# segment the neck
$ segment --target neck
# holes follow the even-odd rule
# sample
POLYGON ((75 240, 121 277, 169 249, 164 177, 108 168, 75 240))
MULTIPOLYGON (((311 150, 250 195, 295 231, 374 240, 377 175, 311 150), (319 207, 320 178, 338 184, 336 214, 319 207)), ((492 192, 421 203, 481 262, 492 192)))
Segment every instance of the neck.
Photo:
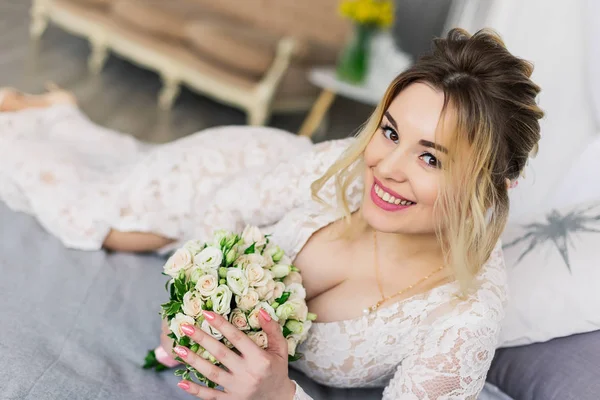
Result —
MULTIPOLYGON (((390 259, 397 263, 402 263, 411 260, 419 259, 436 261, 443 260, 443 251, 435 233, 427 234, 408 234, 388 233, 376 231, 377 239, 378 253, 386 255, 386 258, 390 259)), ((357 239, 366 243, 373 243, 373 229, 363 221, 354 220, 353 225, 358 228, 355 232, 357 239)), ((355 214, 353 218, 361 219, 360 216, 355 214)))
MULTIPOLYGON (((404 234, 376 232, 377 238, 378 251, 382 254, 386 254, 388 258, 398 262, 417 259, 437 260, 441 260, 443 257, 442 249, 435 234, 404 234)), ((372 229, 370 229, 370 236, 374 235, 372 229)))

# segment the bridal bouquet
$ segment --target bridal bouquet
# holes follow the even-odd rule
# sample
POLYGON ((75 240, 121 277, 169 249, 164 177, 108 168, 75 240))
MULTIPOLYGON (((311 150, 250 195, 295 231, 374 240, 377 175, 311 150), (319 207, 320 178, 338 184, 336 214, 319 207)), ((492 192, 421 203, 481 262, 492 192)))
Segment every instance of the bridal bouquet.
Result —
MULTIPOLYGON (((163 274, 171 277, 166 286, 171 299, 162 306, 162 316, 168 323, 170 332, 168 336, 174 340, 174 345, 185 346, 216 365, 220 364, 211 354, 182 333, 179 326, 187 324, 196 326, 233 349, 232 345, 203 318, 202 310, 214 311, 226 318, 259 346, 265 349, 268 345, 266 335, 261 329, 257 315, 262 307, 273 319, 279 322, 288 344, 288 357, 291 362, 301 357, 296 351, 296 346, 305 340, 315 315, 308 312, 305 300, 306 295, 301 276, 282 249, 274 244, 257 227, 247 226, 241 234, 218 230, 209 242, 190 241, 176 251, 165 264, 163 274)), ((192 375, 212 388, 216 385, 190 366, 174 372, 188 381, 192 375)), ((145 368, 160 367, 152 350, 146 358, 145 368)))

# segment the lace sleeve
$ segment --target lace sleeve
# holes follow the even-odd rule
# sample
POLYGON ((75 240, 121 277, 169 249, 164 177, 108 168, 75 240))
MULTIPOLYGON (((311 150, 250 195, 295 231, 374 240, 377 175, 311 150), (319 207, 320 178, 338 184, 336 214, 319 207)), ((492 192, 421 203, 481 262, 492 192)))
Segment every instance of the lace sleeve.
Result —
POLYGON ((311 199, 310 186, 313 181, 322 175, 348 145, 350 139, 324 142, 316 145, 309 151, 300 154, 276 165, 272 165, 246 171, 222 187, 218 189, 213 198, 203 213, 199 213, 194 225, 195 238, 200 239, 207 237, 216 229, 223 229, 239 231, 246 225, 267 226, 275 223, 291 210, 311 199))
POLYGON ((413 400, 438 399, 475 400, 483 387, 496 347, 499 327, 494 318, 484 321, 484 317, 477 316, 481 323, 471 323, 467 326, 455 326, 449 325, 430 336, 418 349, 416 353, 404 359, 397 369, 394 376, 384 391, 383 400, 409 399, 413 400))

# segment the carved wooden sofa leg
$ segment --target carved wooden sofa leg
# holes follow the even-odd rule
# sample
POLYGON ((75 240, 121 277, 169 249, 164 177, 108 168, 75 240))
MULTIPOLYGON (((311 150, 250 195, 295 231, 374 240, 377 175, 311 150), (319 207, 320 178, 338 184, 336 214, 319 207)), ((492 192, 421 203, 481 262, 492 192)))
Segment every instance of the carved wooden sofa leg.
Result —
POLYGON ((31 20, 29 29, 30 31, 30 35, 33 40, 38 40, 43 34, 46 30, 48 26, 49 22, 49 15, 48 4, 47 0, 34 0, 33 4, 30 10, 31 20))
POLYGON ((179 94, 181 89, 180 87, 181 83, 179 79, 174 77, 162 74, 163 87, 160 92, 158 100, 159 107, 164 110, 168 110, 171 109, 176 99, 179 94))

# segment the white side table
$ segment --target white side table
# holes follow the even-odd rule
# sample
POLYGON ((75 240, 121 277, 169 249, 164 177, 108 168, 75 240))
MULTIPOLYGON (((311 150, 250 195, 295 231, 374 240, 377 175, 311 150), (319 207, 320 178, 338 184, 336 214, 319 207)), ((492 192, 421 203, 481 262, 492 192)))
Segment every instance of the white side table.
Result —
POLYGON ((400 51, 396 46, 389 32, 381 32, 372 38, 368 72, 364 83, 360 85, 354 85, 338 80, 336 76, 335 67, 323 67, 311 69, 308 76, 309 82, 322 89, 322 91, 302 125, 298 135, 311 137, 319 126, 337 95, 349 98, 359 102, 375 106, 382 98, 390 82, 400 73, 414 62, 410 56, 400 51))
POLYGON ((302 136, 312 137, 318 127, 331 106, 337 94, 354 100, 360 102, 376 106, 385 92, 385 87, 382 92, 381 89, 370 87, 367 82, 359 86, 338 80, 336 76, 335 67, 322 67, 312 69, 309 73, 309 81, 322 90, 301 127, 298 134, 302 136))

